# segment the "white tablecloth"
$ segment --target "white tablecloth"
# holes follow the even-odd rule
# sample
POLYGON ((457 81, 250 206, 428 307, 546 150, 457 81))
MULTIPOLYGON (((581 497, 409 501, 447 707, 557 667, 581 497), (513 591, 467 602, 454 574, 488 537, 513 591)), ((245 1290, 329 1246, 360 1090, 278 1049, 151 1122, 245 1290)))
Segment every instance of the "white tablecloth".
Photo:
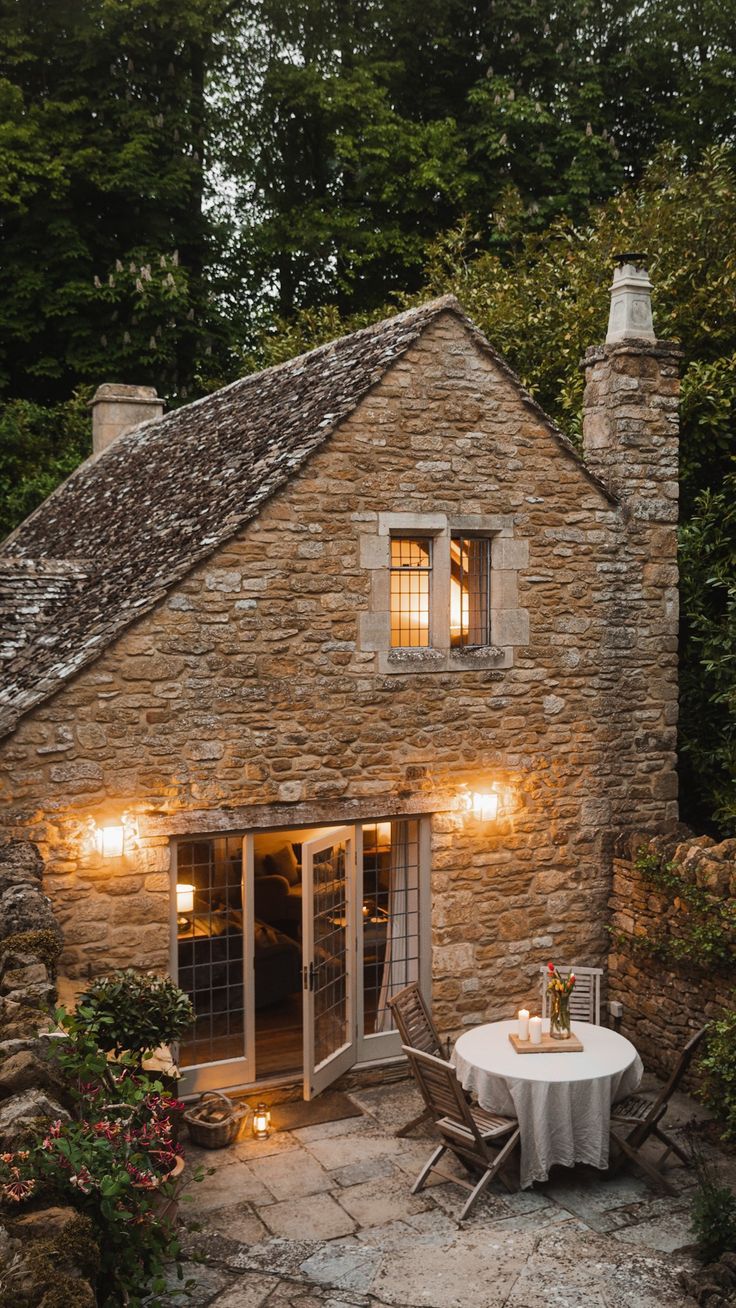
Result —
POLYGON ((613 1103, 636 1090, 644 1069, 634 1046, 622 1036, 606 1028, 583 1022, 573 1022, 572 1029, 584 1045, 584 1052, 517 1054, 507 1036, 518 1028, 516 1021, 501 1021, 480 1026, 461 1035, 451 1058, 464 1088, 471 1091, 483 1109, 517 1118, 521 1128, 521 1185, 526 1188, 535 1181, 546 1180, 553 1163, 569 1166, 581 1161, 603 1169, 608 1165, 610 1108, 613 1103))

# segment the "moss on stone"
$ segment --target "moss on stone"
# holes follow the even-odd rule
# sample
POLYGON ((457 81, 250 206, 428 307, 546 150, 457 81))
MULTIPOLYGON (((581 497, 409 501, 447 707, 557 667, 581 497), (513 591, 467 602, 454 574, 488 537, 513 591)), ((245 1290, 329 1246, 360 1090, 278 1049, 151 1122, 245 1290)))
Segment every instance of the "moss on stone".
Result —
POLYGON ((18 1308, 24 1303, 42 1308, 91 1308, 95 1298, 91 1289, 99 1272, 100 1262, 99 1248, 95 1239, 91 1219, 79 1213, 57 1233, 45 1239, 26 1242, 22 1248, 22 1283, 16 1275, 0 1291, 0 1308, 18 1308))
POLYGON ((11 952, 28 953, 39 959, 55 974, 57 962, 63 948, 63 940, 61 935, 49 929, 19 932, 9 936, 0 942, 0 952, 11 952))

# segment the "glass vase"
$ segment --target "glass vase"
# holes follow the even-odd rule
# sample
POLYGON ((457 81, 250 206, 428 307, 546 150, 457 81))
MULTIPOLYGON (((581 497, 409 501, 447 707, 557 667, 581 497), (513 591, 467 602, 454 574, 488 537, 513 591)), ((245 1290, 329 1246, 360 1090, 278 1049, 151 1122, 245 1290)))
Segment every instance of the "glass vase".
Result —
POLYGON ((555 1039, 564 1040, 571 1037, 570 1013, 570 997, 554 990, 550 996, 550 1036, 555 1039))

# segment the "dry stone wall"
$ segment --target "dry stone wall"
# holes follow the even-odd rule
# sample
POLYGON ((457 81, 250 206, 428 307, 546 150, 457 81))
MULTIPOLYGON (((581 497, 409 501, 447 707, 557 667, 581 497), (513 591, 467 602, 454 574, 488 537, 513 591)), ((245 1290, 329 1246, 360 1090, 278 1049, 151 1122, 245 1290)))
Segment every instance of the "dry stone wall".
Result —
POLYGON ((437 1016, 446 1033, 539 1000, 538 966, 550 956, 597 964, 606 956, 611 832, 635 818, 654 829, 672 821, 675 793, 673 639, 658 567, 673 569, 675 536, 639 525, 638 547, 631 551, 627 515, 600 490, 458 321, 449 314, 438 319, 249 526, 202 565, 54 697, 28 714, 0 750, 0 815, 10 832, 37 840, 47 865, 45 885, 64 928, 63 979, 77 985, 96 972, 131 963, 165 970, 169 963, 171 842, 176 833, 239 830, 255 825, 314 824, 404 812, 432 812, 433 973, 437 1016), (371 610, 371 575, 360 555, 360 541, 383 514, 499 515, 510 522, 509 537, 529 543, 514 600, 530 620, 509 667, 429 673, 421 666, 382 676, 377 652, 360 647, 360 618, 371 610), (484 781, 500 784, 508 801, 497 823, 483 826, 457 813, 458 788, 484 781), (124 811, 129 819, 126 858, 105 862, 94 853, 88 822, 116 821, 124 811), (629 594, 637 604, 622 626, 621 596, 629 594))
MULTIPOLYGON (((687 962, 670 965, 627 943, 627 938, 655 938, 668 929, 677 932, 686 910, 676 897, 655 890, 636 865, 642 851, 672 861, 676 873, 725 903, 736 905, 736 839, 716 842, 708 836, 694 837, 684 828, 655 838, 634 834, 623 839, 614 858, 610 912, 614 943, 608 961, 609 999, 623 1003, 622 1033, 631 1039, 641 1053, 646 1068, 667 1077, 690 1035, 734 1005, 734 977, 726 971, 703 970, 687 962)), ((693 1068, 688 1082, 691 1088, 698 1084, 697 1068, 693 1068)))
MULTIPOLYGON (((40 1119, 68 1120, 72 1101, 50 1052, 51 1007, 55 997, 56 962, 61 948, 61 933, 43 890, 43 862, 35 845, 14 839, 0 846, 0 1152, 22 1149, 26 1133, 35 1133, 40 1119)), ((74 1308, 95 1308, 97 1301, 92 1285, 96 1252, 90 1220, 69 1207, 31 1205, 30 1210, 3 1204, 0 1214, 0 1301, 15 1308, 33 1308, 52 1302, 74 1308), (89 1258, 80 1255, 82 1249, 88 1250, 89 1258)))

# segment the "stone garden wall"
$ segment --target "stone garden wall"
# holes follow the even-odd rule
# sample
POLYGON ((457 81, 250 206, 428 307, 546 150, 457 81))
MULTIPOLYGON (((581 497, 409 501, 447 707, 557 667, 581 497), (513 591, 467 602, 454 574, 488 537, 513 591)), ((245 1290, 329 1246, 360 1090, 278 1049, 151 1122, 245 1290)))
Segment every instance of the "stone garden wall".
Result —
MULTIPOLYGON (((634 1042, 648 1070, 667 1076, 686 1042, 699 1028, 735 1004, 733 972, 703 970, 687 961, 670 964, 637 948, 635 941, 681 930, 687 909, 678 897, 655 890, 635 864, 641 851, 664 857, 684 879, 722 901, 736 905, 736 838, 717 843, 708 836, 694 837, 686 829, 680 828, 668 835, 651 838, 640 835, 628 836, 620 842, 613 864, 613 878, 610 904, 613 941, 608 963, 608 998, 623 1003, 622 1033, 634 1042)), ((685 1084, 694 1089, 699 1079, 695 1066, 685 1084)))
MULTIPOLYGON (((49 1052, 50 1010, 55 997, 56 963, 62 947, 61 931, 42 888, 44 865, 35 844, 14 840, 0 846, 0 1152, 22 1150, 24 1134, 39 1118, 68 1119, 66 1093, 49 1052)), ((35 1207, 31 1201, 14 1214, 7 1208, 0 1218, 0 1308, 94 1308, 97 1301, 90 1281, 97 1255, 89 1221, 70 1207, 35 1207)))

